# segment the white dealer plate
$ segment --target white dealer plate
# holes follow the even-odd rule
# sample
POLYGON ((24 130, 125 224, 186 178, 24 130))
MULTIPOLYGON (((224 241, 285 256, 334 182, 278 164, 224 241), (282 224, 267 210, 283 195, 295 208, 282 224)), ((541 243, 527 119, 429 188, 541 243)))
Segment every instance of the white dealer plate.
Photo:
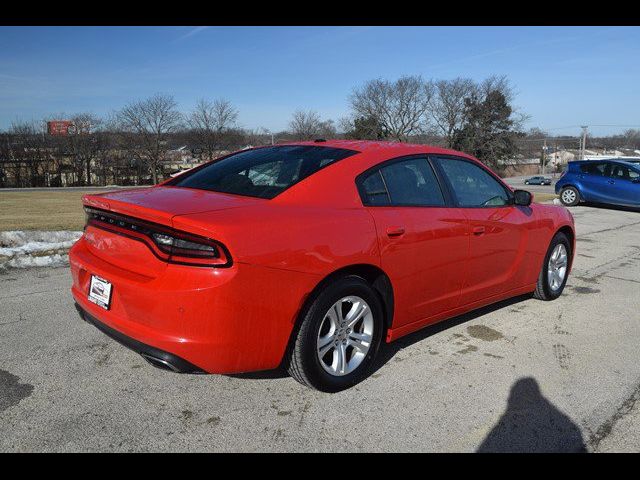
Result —
POLYGON ((110 305, 112 287, 111 283, 97 276, 92 275, 91 280, 88 298, 90 301, 108 310, 110 305))

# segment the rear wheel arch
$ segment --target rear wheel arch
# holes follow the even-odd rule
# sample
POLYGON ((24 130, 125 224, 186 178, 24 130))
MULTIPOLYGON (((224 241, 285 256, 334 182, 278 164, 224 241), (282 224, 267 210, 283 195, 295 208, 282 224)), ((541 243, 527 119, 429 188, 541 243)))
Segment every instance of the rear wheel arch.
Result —
MULTIPOLYGON (((383 308, 384 317, 383 322, 385 329, 389 329, 393 321, 394 305, 394 295, 392 283, 387 274, 379 267, 372 264, 355 264, 346 266, 332 272, 323 278, 303 300, 302 305, 295 318, 295 324, 290 334, 287 348, 287 352, 289 352, 296 336, 302 319, 309 308, 320 292, 328 285, 332 282, 340 278, 351 276, 356 276, 363 279, 370 284, 373 289, 378 295, 383 308)), ((383 332, 383 340, 387 334, 383 332)), ((283 360, 287 358, 287 354, 285 353, 283 360)))
POLYGON ((385 316, 384 321, 385 327, 390 328, 393 319, 394 305, 394 295, 392 283, 388 276, 380 267, 370 264, 355 264, 340 268, 329 274, 322 280, 315 287, 305 300, 305 304, 301 311, 306 307, 325 286, 338 278, 340 278, 352 275, 360 277, 369 283, 379 296, 382 304, 385 316))

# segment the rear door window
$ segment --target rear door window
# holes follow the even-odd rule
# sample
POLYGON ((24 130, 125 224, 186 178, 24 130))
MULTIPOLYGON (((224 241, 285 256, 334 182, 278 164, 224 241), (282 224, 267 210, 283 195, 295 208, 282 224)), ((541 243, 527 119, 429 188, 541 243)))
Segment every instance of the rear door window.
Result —
POLYGON ((360 188, 364 205, 373 206, 389 205, 396 206, 445 206, 445 201, 440 186, 433 170, 427 159, 422 158, 409 158, 405 160, 394 161, 379 168, 370 173, 362 180, 360 188))
POLYGON ((587 163, 580 166, 581 172, 586 174, 598 176, 607 176, 608 172, 610 169, 608 168, 609 164, 605 162, 601 162, 597 163, 587 163))

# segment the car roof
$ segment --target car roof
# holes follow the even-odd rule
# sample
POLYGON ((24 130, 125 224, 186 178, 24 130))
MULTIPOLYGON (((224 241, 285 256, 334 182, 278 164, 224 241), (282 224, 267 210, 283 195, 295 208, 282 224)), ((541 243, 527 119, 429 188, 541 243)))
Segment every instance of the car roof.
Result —
POLYGON ((354 181, 360 175, 388 160, 411 155, 449 155, 468 159, 486 170, 492 175, 506 188, 512 190, 509 186, 493 172, 474 157, 462 152, 430 145, 406 143, 391 141, 335 140, 305 141, 279 143, 274 146, 311 146, 350 149, 358 153, 328 165, 276 196, 272 201, 276 203, 301 205, 316 203, 323 206, 348 207, 361 207, 362 203, 354 181))
POLYGON ((330 140, 299 141, 278 143, 274 146, 297 145, 327 147, 347 149, 367 154, 374 153, 394 154, 401 155, 416 153, 425 153, 462 156, 468 158, 474 158, 463 152, 431 145, 421 144, 416 144, 393 141, 361 140, 340 140, 334 139, 330 140))
POLYGON ((577 164, 600 163, 605 162, 611 162, 624 165, 636 169, 638 169, 640 161, 640 156, 637 161, 633 161, 630 159, 621 159, 613 158, 597 159, 599 160, 594 159, 586 160, 571 161, 568 163, 577 164))

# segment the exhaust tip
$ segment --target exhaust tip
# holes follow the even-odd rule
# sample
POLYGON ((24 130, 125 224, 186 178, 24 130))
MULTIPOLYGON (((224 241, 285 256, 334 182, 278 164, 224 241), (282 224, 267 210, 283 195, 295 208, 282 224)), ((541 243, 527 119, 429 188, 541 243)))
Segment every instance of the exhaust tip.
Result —
POLYGON ((139 353, 148 363, 157 368, 164 370, 168 370, 177 373, 181 373, 181 370, 169 362, 163 359, 161 359, 145 353, 139 353))

